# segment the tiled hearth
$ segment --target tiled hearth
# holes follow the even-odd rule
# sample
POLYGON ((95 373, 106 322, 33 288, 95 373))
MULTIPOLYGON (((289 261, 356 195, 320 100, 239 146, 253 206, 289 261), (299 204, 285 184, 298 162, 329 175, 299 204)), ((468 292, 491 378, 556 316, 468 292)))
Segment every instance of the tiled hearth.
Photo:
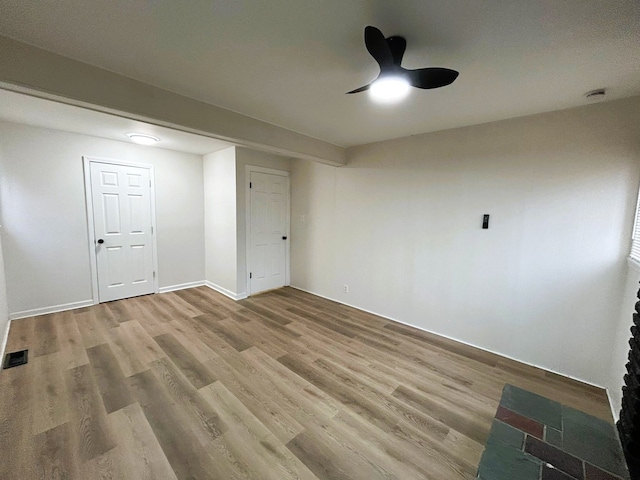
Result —
POLYGON ((615 427, 607 422, 528 391, 506 384, 478 470, 478 478, 484 480, 628 480, 629 476, 615 427))

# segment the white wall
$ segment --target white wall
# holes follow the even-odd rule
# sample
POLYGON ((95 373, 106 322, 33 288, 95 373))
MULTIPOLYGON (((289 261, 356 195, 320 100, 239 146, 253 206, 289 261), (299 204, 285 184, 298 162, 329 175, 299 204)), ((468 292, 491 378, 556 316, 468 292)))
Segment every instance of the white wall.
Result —
POLYGON ((93 109, 109 113, 119 112, 121 116, 145 121, 150 120, 156 124, 196 133, 206 132, 222 140, 271 151, 338 165, 345 164, 346 152, 342 147, 228 110, 190 98, 84 63, 31 46, 0 35, 0 82, 6 87, 17 86, 17 91, 27 89, 35 96, 62 97, 66 103, 83 106, 92 105, 93 109))
POLYGON ((234 296, 238 293, 237 286, 237 235, 236 212, 236 148, 232 147, 221 151, 212 153, 204 156, 205 241, 206 275, 205 279, 218 289, 234 296))
POLYGON ((87 301, 92 298, 91 279, 82 156, 93 156, 154 165, 155 173, 159 287, 166 287, 204 280, 204 216, 202 156, 141 146, 83 135, 4 122, 0 122, 0 196, 9 310, 14 317, 21 312, 87 301))
POLYGON ((237 147, 236 152, 237 204, 237 291, 243 295, 247 292, 246 246, 246 223, 247 219, 246 200, 247 183, 246 174, 246 166, 249 165, 262 167, 285 171, 291 171, 291 159, 284 157, 271 154, 242 147, 237 147))
POLYGON ((204 156, 206 257, 206 279, 212 287, 234 298, 244 298, 247 292, 246 263, 246 199, 247 183, 245 170, 247 165, 290 171, 291 165, 290 159, 271 154, 242 147, 232 147, 221 151, 212 153, 204 156))
POLYGON ((292 173, 292 285, 346 303, 533 364, 600 385, 607 385, 614 329, 618 317, 640 172, 640 97, 523 118, 405 138, 350 149, 348 166, 339 168, 296 160, 292 173), (490 228, 482 231, 480 222, 484 213, 491 214, 490 228), (342 293, 344 283, 349 285, 350 293, 342 293))

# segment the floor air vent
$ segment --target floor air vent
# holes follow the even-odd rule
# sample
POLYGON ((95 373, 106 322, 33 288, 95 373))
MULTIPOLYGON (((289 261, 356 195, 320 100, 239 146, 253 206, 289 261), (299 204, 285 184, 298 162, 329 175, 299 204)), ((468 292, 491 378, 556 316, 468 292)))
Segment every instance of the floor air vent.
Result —
POLYGON ((21 351, 13 352, 6 355, 4 364, 2 369, 7 369, 21 365, 26 364, 28 360, 28 350, 23 350, 21 351))

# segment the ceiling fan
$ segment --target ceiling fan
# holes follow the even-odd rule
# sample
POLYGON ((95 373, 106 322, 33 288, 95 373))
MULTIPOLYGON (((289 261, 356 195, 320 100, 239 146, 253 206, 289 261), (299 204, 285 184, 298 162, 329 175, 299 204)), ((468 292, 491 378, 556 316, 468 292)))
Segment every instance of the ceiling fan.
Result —
POLYGON ((392 101, 403 97, 409 92, 410 86, 422 89, 430 89, 444 87, 454 82, 460 73, 450 69, 438 67, 431 67, 411 70, 403 68, 401 64, 406 47, 406 40, 400 36, 393 36, 386 38, 378 28, 371 26, 366 26, 364 34, 365 44, 368 51, 380 66, 380 75, 370 84, 346 93, 351 94, 357 93, 371 89, 373 95, 383 101, 392 101))

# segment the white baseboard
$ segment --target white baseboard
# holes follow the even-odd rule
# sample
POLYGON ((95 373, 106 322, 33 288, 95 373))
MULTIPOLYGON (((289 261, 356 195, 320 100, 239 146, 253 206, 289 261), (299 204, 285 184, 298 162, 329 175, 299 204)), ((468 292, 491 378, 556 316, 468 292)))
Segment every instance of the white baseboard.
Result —
POLYGON ((244 292, 237 294, 223 287, 221 287, 208 281, 205 281, 205 285, 210 288, 234 300, 241 300, 247 298, 246 292, 244 292))
POLYGON ((2 342, 0 345, 0 363, 4 362, 4 357, 7 343, 8 339, 9 330, 11 321, 7 318, 6 325, 3 333, 2 342))
POLYGON ((501 353, 485 348, 473 344, 453 337, 429 330, 400 320, 368 310, 358 306, 350 304, 335 298, 328 297, 296 286, 290 285, 290 287, 323 298, 366 312, 391 321, 415 328, 419 330, 467 345, 489 353, 533 367, 573 380, 595 387, 600 388, 606 391, 606 388, 595 383, 547 368, 501 353))
POLYGON ((83 301, 69 303, 29 310, 14 312, 9 314, 10 321, 22 318, 47 314, 91 306, 95 304, 95 303, 92 299, 83 301))
POLYGON ((206 281, 197 281, 195 282, 191 282, 180 284, 172 285, 164 287, 160 287, 158 293, 164 293, 179 290, 197 287, 204 286, 206 281))

